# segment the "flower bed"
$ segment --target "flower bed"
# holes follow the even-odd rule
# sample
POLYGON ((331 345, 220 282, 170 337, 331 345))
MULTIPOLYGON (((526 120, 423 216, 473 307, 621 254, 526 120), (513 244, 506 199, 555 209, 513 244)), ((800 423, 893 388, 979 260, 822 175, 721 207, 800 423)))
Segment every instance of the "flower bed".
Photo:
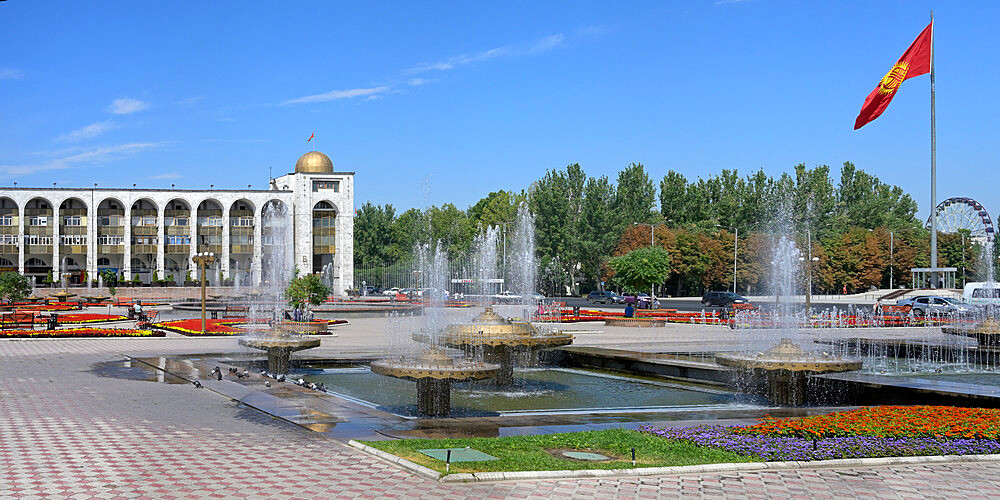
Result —
POLYGON ((855 436, 892 437, 930 437, 937 438, 1000 439, 1000 409, 967 408, 944 406, 883 406, 862 408, 854 410, 790 420, 765 419, 759 424, 734 430, 737 434, 811 438, 855 436))
POLYGON ((665 429, 643 426, 639 430, 657 436, 750 456, 763 461, 816 460, 851 458, 944 455, 987 454, 1000 453, 1000 442, 993 439, 940 439, 924 437, 904 437, 898 438, 863 436, 831 437, 813 440, 799 437, 786 437, 739 433, 735 429, 719 426, 705 426, 665 429))
POLYGON ((148 330, 105 328, 70 328, 68 329, 44 330, 6 330, 0 333, 0 338, 79 338, 102 337, 162 337, 166 335, 162 332, 156 332, 148 330))
POLYGON ((32 311, 36 312, 45 311, 57 311, 80 310, 81 308, 78 303, 55 302, 45 304, 37 303, 20 302, 13 304, 13 308, 17 311, 32 311))
MULTIPOLYGON (((93 323, 117 321, 128 319, 124 316, 120 315, 113 315, 97 313, 62 313, 57 314, 58 324, 74 324, 93 323)), ((37 324, 46 324, 48 317, 47 315, 36 315, 34 322, 37 324)))
MULTIPOLYGON (((234 325, 252 323, 266 323, 266 321, 259 319, 237 318, 215 319, 206 319, 206 333, 201 333, 201 318, 190 319, 167 321, 154 324, 153 327, 183 334, 189 336, 232 336, 246 334, 244 330, 234 325)), ((329 320, 326 324, 344 324, 347 320, 329 320)), ((329 334, 326 330, 312 335, 324 335, 329 334)))
POLYGON ((795 419, 779 420, 765 417, 760 424, 742 427, 703 426, 662 429, 649 426, 640 427, 640 431, 662 437, 747 455, 763 460, 816 460, 846 458, 1000 453, 1000 409, 963 408, 943 406, 886 406, 872 407, 795 419))

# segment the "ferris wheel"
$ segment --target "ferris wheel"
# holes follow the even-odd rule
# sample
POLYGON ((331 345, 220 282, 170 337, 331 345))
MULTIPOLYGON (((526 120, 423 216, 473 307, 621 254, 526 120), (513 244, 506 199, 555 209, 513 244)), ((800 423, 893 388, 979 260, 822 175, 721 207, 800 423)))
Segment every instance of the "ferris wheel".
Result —
MULTIPOLYGON (((989 214, 983 206, 972 198, 964 197, 953 197, 940 202, 936 208, 938 223, 938 230, 945 233, 954 233, 961 229, 969 230, 973 239, 983 243, 994 240, 995 228, 989 214)), ((927 222, 927 227, 930 228, 930 217, 927 222)))

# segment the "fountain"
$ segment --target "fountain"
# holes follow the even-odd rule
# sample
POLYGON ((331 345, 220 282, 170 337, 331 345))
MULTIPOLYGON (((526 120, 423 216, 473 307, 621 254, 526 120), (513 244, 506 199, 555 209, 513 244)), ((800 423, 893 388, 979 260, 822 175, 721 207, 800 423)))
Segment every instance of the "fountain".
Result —
POLYGON ((482 351, 484 361, 500 364, 500 368, 496 378, 496 384, 503 386, 513 385, 513 368, 518 354, 526 354, 533 359, 539 349, 569 345, 573 340, 573 335, 560 332, 541 332, 527 321, 517 322, 502 317, 495 312, 492 307, 486 307, 484 311, 474 318, 470 323, 449 325, 439 338, 439 342, 450 347, 458 348, 468 353, 482 351))
POLYGON ((813 335, 801 329, 810 319, 795 312, 792 297, 797 291, 798 262, 801 253, 790 238, 781 234, 774 242, 773 260, 771 264, 772 290, 775 295, 775 307, 766 326, 760 311, 738 312, 737 324, 759 321, 745 337, 748 349, 741 352, 716 354, 715 358, 717 363, 734 369, 733 382, 741 391, 765 396, 771 403, 792 406, 801 406, 810 402, 809 383, 814 375, 860 370, 862 361, 825 352, 816 352, 813 335), (770 345, 777 339, 777 344, 765 350, 763 346, 770 345))
POLYGON ((290 215, 282 204, 270 204, 265 207, 263 216, 264 226, 269 228, 274 244, 264 246, 266 261, 264 278, 261 293, 249 307, 249 317, 253 319, 267 318, 268 324, 252 321, 245 326, 248 335, 237 342, 242 346, 265 351, 267 355, 269 372, 275 374, 284 374, 288 372, 291 353, 320 346, 320 340, 303 338, 297 324, 281 320, 285 304, 284 287, 293 273, 290 260, 291 232, 290 215))
POLYGON ((451 412, 451 387, 454 382, 459 381, 488 379, 496 376, 501 367, 495 364, 478 362, 466 359, 457 359, 448 355, 438 347, 429 346, 419 356, 382 359, 371 363, 371 372, 378 374, 413 381, 417 383, 417 405, 419 413, 428 416, 445 416, 451 412))

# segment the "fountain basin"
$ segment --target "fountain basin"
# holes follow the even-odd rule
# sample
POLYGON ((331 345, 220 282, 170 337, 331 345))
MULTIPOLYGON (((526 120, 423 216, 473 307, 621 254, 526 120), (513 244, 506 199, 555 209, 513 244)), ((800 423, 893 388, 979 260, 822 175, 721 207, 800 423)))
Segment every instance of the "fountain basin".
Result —
POLYGON ((256 349, 266 351, 268 362, 268 371, 277 374, 283 374, 288 372, 290 363, 290 356, 293 352, 320 346, 321 341, 317 339, 301 339, 285 336, 274 336, 270 337, 260 337, 242 338, 238 340, 239 345, 256 349))
POLYGON ((279 332, 290 333, 310 334, 324 332, 328 329, 328 321, 277 321, 272 323, 271 329, 279 332))
POLYGON ((789 339, 783 338, 777 345, 763 352, 751 353, 721 353, 716 355, 715 360, 720 365, 734 368, 734 383, 744 391, 762 395, 775 404, 794 406, 806 405, 809 399, 808 378, 813 375, 861 370, 863 362, 859 360, 828 355, 818 356, 804 350, 789 339))
POLYGON ((450 357, 439 348, 430 347, 414 358, 383 359, 371 363, 371 373, 417 382, 417 406, 420 413, 427 416, 447 416, 451 410, 450 398, 452 383, 457 381, 478 380, 495 377, 500 369, 500 365, 450 357))
POLYGON ((993 318, 989 318, 970 327, 942 327, 942 332, 948 334, 968 336, 976 339, 979 344, 993 346, 1000 344, 1000 322, 993 318))
POLYGON ((441 344, 466 351, 483 350, 485 361, 500 365, 500 370, 496 376, 497 385, 510 385, 513 380, 514 359, 517 353, 526 353, 532 355, 540 349, 563 346, 573 343, 573 335, 561 332, 541 332, 528 322, 514 322, 500 316, 489 306, 470 323, 449 325, 438 339, 441 344))

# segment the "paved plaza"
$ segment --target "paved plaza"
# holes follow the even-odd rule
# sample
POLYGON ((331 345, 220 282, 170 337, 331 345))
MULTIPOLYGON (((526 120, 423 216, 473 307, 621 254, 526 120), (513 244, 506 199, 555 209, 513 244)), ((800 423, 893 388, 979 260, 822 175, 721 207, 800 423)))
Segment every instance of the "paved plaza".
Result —
MULTIPOLYGON (((244 406, 207 389, 198 389, 183 381, 173 384, 102 376, 97 368, 104 362, 122 360, 122 353, 134 356, 228 352, 238 349, 233 338, 187 338, 173 336, 155 339, 0 340, 0 498, 348 498, 544 498, 561 497, 602 498, 627 497, 841 498, 845 497, 912 498, 938 497, 993 498, 1000 496, 1000 463, 973 463, 706 474, 462 484, 444 483, 418 476, 327 437, 244 406)), ((595 329, 578 337, 581 345, 620 345, 657 350, 668 344, 682 346, 710 340, 722 344, 730 342, 732 333, 722 328, 684 325, 662 329, 595 329)), ((328 356, 343 349, 377 351, 381 319, 365 319, 338 330, 338 337, 324 339, 322 349, 328 356)))

